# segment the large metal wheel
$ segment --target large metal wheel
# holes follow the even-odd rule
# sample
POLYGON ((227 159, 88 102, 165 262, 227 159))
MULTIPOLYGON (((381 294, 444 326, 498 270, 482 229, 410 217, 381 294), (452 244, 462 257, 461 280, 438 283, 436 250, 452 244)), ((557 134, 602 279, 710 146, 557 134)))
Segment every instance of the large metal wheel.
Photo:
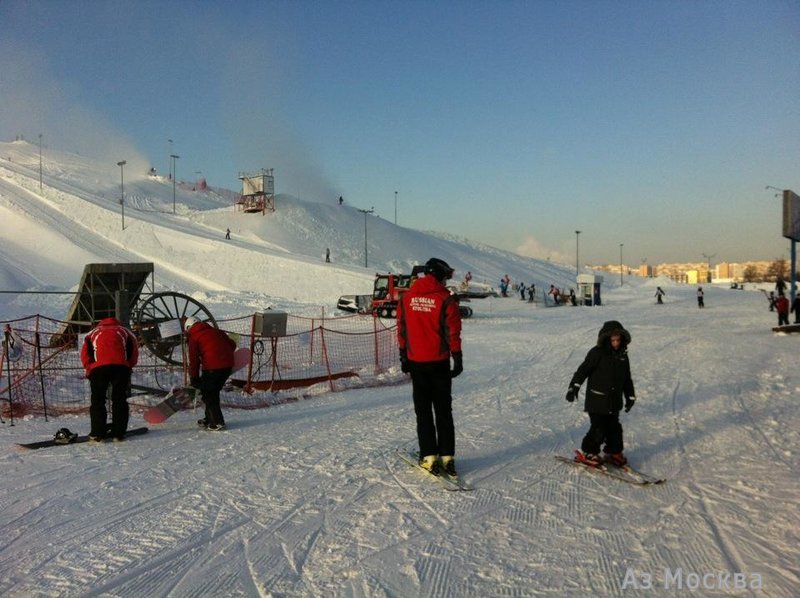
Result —
POLYGON ((134 329, 143 344, 158 358, 172 365, 183 365, 183 339, 181 334, 167 337, 162 337, 160 325, 170 321, 179 320, 191 317, 217 327, 216 322, 210 312, 200 303, 194 299, 184 294, 172 292, 155 293, 141 301, 135 310, 134 329))

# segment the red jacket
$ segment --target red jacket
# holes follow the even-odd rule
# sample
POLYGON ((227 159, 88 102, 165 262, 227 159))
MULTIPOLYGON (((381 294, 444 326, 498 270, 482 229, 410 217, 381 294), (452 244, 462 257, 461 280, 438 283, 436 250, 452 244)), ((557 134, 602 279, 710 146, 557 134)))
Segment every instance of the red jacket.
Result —
POLYGON ((81 358, 87 378, 95 367, 107 365, 124 365, 132 369, 138 362, 138 344, 135 335, 115 318, 109 317, 100 321, 97 326, 86 335, 81 350, 81 358))
POLYGON ((449 360, 451 352, 461 352, 461 318, 456 298, 434 276, 429 274, 415 281, 411 287, 402 297, 398 307, 398 341, 400 349, 405 349, 409 361, 418 362, 433 362, 449 360))
POLYGON ((789 309, 790 305, 789 301, 786 297, 781 295, 775 301, 776 308, 778 313, 784 315, 789 315, 789 309))
POLYGON ((210 370, 232 368, 234 364, 234 352, 236 348, 235 342, 223 331, 213 327, 204 322, 199 322, 190 327, 188 334, 189 372, 190 377, 195 378, 199 376, 201 365, 204 370, 210 370))

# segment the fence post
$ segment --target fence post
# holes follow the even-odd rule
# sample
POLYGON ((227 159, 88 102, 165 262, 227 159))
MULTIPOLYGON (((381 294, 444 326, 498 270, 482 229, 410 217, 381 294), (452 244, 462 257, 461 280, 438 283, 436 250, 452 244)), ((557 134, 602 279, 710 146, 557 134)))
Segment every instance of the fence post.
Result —
POLYGON ((8 388, 8 396, 10 411, 10 416, 9 420, 12 427, 14 425, 13 406, 13 397, 11 380, 10 353, 10 334, 11 332, 10 325, 6 324, 4 332, 4 348, 7 366, 8 388))
MULTIPOLYGON (((35 343, 37 355, 42 400, 45 420, 47 423, 48 419, 45 391, 43 373, 41 354, 40 334, 38 330, 35 331, 35 343)), ((37 319, 37 329, 38 327, 38 317, 37 319)))

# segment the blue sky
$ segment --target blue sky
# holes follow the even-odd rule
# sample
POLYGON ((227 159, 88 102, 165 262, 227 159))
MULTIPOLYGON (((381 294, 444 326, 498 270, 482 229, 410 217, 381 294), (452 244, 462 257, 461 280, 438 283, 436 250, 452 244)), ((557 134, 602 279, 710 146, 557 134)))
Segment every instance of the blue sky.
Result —
POLYGON ((239 189, 238 172, 275 168, 276 191, 326 203, 343 195, 347 203, 393 221, 396 190, 399 225, 458 234, 530 256, 574 263, 577 229, 582 263, 617 263, 622 242, 624 262, 703 261, 706 253, 716 262, 788 257, 789 242, 781 237, 781 203, 765 185, 800 190, 800 5, 795 1, 731 1, 327 2, 51 1, 1 0, 0 5, 0 136, 7 140, 21 134, 59 149, 132 161, 134 155, 167 173, 169 151, 178 154, 178 178, 206 177, 210 185, 239 189))

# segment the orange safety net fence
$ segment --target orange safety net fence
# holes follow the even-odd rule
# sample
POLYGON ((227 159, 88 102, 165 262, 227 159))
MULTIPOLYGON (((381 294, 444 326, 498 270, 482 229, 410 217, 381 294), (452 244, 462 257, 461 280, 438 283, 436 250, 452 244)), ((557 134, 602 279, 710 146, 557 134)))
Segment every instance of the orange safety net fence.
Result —
MULTIPOLYGON (((234 374, 221 394, 222 406, 230 408, 254 409, 316 395, 353 388, 401 384, 408 379, 400 372, 395 323, 361 315, 332 318, 311 318, 288 315, 286 336, 263 337, 255 332, 254 315, 216 321, 218 326, 236 340, 238 346, 251 348, 251 362, 234 374)), ((89 413, 90 391, 80 359, 81 336, 63 333, 68 323, 38 315, 10 321, 0 321, 2 332, 0 351, 0 411, 4 416, 49 415, 89 413)), ((133 411, 141 411, 159 402, 173 386, 181 386, 187 383, 185 357, 182 346, 178 346, 167 361, 150 349, 146 341, 140 341, 140 359, 132 374, 129 403, 133 411)))

